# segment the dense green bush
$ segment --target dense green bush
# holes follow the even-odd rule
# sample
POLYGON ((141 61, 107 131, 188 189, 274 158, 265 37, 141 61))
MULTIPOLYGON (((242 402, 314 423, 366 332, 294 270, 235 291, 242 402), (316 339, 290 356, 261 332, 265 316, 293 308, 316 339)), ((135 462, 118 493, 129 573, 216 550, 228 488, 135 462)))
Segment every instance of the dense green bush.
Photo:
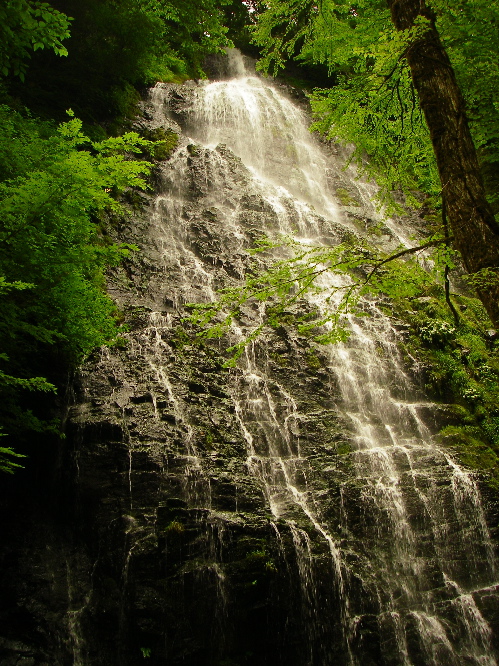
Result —
POLYGON ((115 264, 130 251, 129 247, 112 244, 101 234, 99 220, 105 212, 119 213, 121 208, 114 197, 129 186, 145 187, 143 176, 148 173, 151 165, 145 161, 130 159, 129 155, 151 147, 151 143, 133 132, 93 144, 81 131, 81 121, 74 118, 56 127, 27 118, 7 107, 0 107, 0 173, 3 177, 0 187, 0 385, 0 416, 7 433, 17 435, 27 428, 41 430, 48 426, 38 415, 24 408, 26 391, 55 391, 49 361, 57 356, 59 368, 73 366, 94 348, 114 340, 118 332, 115 306, 104 290, 104 272, 107 266, 115 264))
POLYGON ((12 81, 10 90, 30 108, 40 114, 61 119, 66 109, 71 107, 85 123, 103 125, 107 131, 117 132, 127 118, 133 117, 139 96, 137 91, 158 81, 179 81, 202 76, 201 64, 206 53, 216 51, 228 44, 221 11, 213 0, 189 0, 183 3, 152 0, 52 0, 51 4, 62 13, 72 18, 69 38, 64 41, 68 54, 63 59, 47 49, 33 57, 27 70, 25 83, 12 81))

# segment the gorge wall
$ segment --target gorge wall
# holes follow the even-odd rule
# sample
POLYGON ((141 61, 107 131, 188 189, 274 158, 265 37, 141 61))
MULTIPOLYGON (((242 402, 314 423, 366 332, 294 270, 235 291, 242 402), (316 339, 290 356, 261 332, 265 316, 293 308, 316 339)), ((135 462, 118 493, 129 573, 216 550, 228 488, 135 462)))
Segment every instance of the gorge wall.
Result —
POLYGON ((160 166, 156 194, 132 194, 142 205, 112 233, 142 249, 110 276, 109 291, 122 309, 128 329, 125 346, 102 349, 88 360, 77 377, 60 456, 43 467, 34 488, 24 488, 5 508, 1 658, 4 666, 130 666, 141 663, 192 666, 410 666, 497 665, 499 617, 494 504, 482 502, 476 479, 433 440, 443 417, 418 388, 416 372, 403 362, 397 347, 398 323, 384 315, 373 300, 364 303, 368 317, 350 317, 350 341, 331 347, 317 344, 291 326, 296 311, 322 302, 319 292, 289 311, 290 325, 269 329, 247 347, 236 368, 225 368, 226 350, 262 320, 262 303, 247 304, 225 340, 193 344, 186 303, 213 301, 217 289, 240 284, 252 264, 247 251, 260 236, 293 235, 308 243, 335 244, 348 235, 378 227, 377 242, 392 249, 412 234, 396 219, 381 221, 370 199, 374 188, 355 179, 333 147, 317 145, 307 131, 308 119, 297 93, 252 75, 240 54, 231 53, 219 81, 155 86, 144 111, 143 128, 167 127, 180 134, 179 148, 160 166))

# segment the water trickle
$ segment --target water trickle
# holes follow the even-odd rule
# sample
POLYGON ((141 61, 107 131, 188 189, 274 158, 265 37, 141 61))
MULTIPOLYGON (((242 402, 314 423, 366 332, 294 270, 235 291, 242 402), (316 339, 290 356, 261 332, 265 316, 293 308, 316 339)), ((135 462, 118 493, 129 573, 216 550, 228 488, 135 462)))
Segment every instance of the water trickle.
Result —
MULTIPOLYGON (((361 324, 351 320, 355 334, 347 344, 330 353, 330 367, 338 376, 347 415, 351 420, 355 446, 352 456, 362 488, 362 500, 371 517, 369 523, 377 526, 373 540, 376 550, 378 575, 387 598, 383 605, 388 605, 392 617, 412 619, 427 664, 459 664, 466 654, 467 664, 497 663, 486 638, 490 630, 474 604, 473 622, 469 620, 471 612, 460 593, 450 603, 460 627, 459 648, 455 636, 449 637, 448 616, 439 610, 453 595, 461 582, 467 589, 484 586, 495 580, 495 563, 477 487, 471 476, 435 445, 419 414, 414 390, 405 374, 397 352, 396 333, 386 318, 373 306, 372 316, 361 324), (443 589, 438 591, 438 578, 443 589)), ((413 664, 407 655, 407 636, 397 624, 395 636, 403 663, 413 664)))
MULTIPOLYGON (((360 666, 366 637, 377 632, 379 652, 373 663, 440 666, 497 664, 489 627, 476 604, 475 591, 496 584, 494 553, 477 487, 472 477, 436 445, 422 415, 432 408, 416 390, 399 355, 396 330, 374 302, 366 301, 367 318, 350 317, 350 341, 324 350, 326 381, 339 388, 335 411, 344 423, 350 450, 346 455, 353 477, 339 485, 339 516, 328 513, 328 499, 309 479, 314 476, 313 461, 301 444, 302 426, 306 418, 288 385, 272 375, 268 353, 261 342, 250 344, 242 357, 230 391, 237 421, 247 446, 247 470, 259 483, 270 511, 278 548, 284 553, 283 529, 290 534, 300 583, 306 664, 360 666), (332 657, 327 642, 333 633, 342 645, 332 657), (329 594, 323 590, 326 575, 329 594)), ((237 51, 229 54, 234 77, 224 81, 204 82, 193 88, 190 105, 182 118, 190 138, 163 169, 163 191, 156 200, 153 222, 157 228, 158 260, 171 279, 164 291, 175 309, 187 302, 212 301, 218 287, 238 282, 246 268, 244 252, 259 230, 253 210, 266 219, 265 233, 295 235, 312 243, 333 242, 340 228, 351 228, 353 223, 339 213, 330 171, 342 172, 309 133, 307 114, 272 85, 248 71, 237 51), (230 269, 220 264, 221 246, 234 248, 230 269), (196 199, 207 205, 202 223, 188 203, 196 199), (244 189, 245 205, 239 199, 244 189)), ((153 314, 143 342, 147 361, 159 391, 166 396, 185 445, 185 493, 191 508, 211 509, 210 483, 189 420, 164 360, 170 352, 160 331, 172 325, 167 319, 153 314)), ((220 617, 224 619, 227 602, 224 573, 212 538, 211 571, 219 583, 220 617)), ((371 185, 353 180, 350 185, 365 208, 375 218, 371 185)), ((394 220, 387 225, 396 241, 410 242, 410 233, 394 220)), ((165 89, 159 85, 152 93, 157 119, 163 114, 165 89)), ((232 342, 243 339, 245 323, 231 330, 232 342)), ((247 316, 257 325, 261 313, 257 308, 247 316)), ((321 294, 310 299, 321 308, 321 294)))

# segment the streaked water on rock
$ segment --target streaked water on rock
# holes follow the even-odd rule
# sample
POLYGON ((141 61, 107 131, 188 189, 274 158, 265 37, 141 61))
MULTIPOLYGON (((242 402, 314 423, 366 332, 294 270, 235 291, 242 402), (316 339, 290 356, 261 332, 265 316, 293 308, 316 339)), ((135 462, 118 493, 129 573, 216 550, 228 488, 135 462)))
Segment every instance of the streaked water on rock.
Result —
MULTIPOLYGON (((364 666, 368 664, 415 666, 497 665, 490 628, 476 603, 481 591, 493 588, 497 581, 495 557, 479 493, 473 477, 435 444, 430 405, 414 384, 397 349, 397 331, 373 301, 365 301, 366 318, 350 317, 351 337, 347 343, 304 351, 319 354, 322 383, 336 387, 334 410, 344 427, 344 460, 350 476, 339 476, 335 514, 328 494, 317 482, 306 414, 300 412, 299 402, 286 382, 271 375, 264 338, 249 345, 232 374, 231 398, 239 428, 247 444, 247 472, 258 481, 269 511, 278 549, 289 534, 299 578, 302 629, 306 643, 302 666, 364 666), (371 650, 369 640, 376 634, 376 649, 371 650)), ((162 191, 155 201, 154 220, 162 252, 159 262, 174 279, 164 286, 165 297, 175 311, 187 303, 215 300, 217 288, 241 282, 246 270, 245 251, 260 231, 250 211, 265 212, 269 237, 287 234, 318 245, 339 242, 343 234, 359 228, 341 211, 334 191, 335 173, 341 173, 342 163, 310 136, 306 112, 277 87, 250 72, 238 52, 229 53, 232 77, 191 86, 190 102, 175 114, 189 139, 162 170, 162 191), (213 223, 194 239, 183 222, 192 199, 201 197, 213 223), (229 273, 219 259, 221 247, 232 246, 234 255, 229 273)), ((204 511, 199 519, 218 533, 210 538, 208 575, 216 580, 220 619, 226 617, 226 584, 219 544, 224 544, 224 523, 209 517, 211 506, 210 480, 174 381, 169 377, 162 334, 171 325, 166 317, 153 313, 140 350, 169 400, 185 446, 185 493, 190 506, 204 511)), ((235 343, 262 320, 261 305, 248 306, 228 337, 235 343)), ((160 84, 152 92, 156 121, 171 113, 170 89, 160 84)), ((372 202, 373 186, 352 180, 351 188, 375 220, 378 214, 372 202)), ((411 234, 396 221, 387 221, 386 246, 408 240, 411 234)), ((325 308, 320 294, 310 297, 310 303, 325 308)))

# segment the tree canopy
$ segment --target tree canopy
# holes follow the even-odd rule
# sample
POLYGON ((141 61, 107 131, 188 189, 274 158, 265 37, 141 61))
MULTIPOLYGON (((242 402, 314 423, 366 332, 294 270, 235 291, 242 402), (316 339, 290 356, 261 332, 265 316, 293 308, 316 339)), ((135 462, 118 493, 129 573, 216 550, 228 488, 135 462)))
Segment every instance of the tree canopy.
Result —
MULTIPOLYGON (((121 124, 135 113, 140 90, 158 81, 182 81, 189 78, 202 76, 201 62, 207 53, 219 50, 228 44, 222 9, 224 3, 216 3, 212 0, 188 0, 182 3, 159 0, 51 0, 52 12, 70 22, 70 35, 63 42, 68 57, 62 58, 47 49, 24 61, 25 82, 10 81, 10 91, 37 114, 62 120, 66 109, 71 108, 88 125, 87 130, 96 134, 96 125, 104 127, 105 131, 118 131, 121 124)), ((12 2, 19 18, 19 3, 12 2)), ((26 0, 25 4, 33 8, 37 3, 26 0)))
MULTIPOLYGON (((304 0, 286 2, 270 0, 258 19, 254 38, 262 49, 261 69, 276 74, 289 59, 325 64, 337 77, 337 85, 326 89, 316 89, 312 97, 312 106, 317 118, 315 129, 355 145, 355 157, 362 169, 375 176, 387 197, 392 190, 401 188, 409 195, 416 188, 438 197, 441 189, 427 125, 419 105, 406 57, 407 50, 419 34, 424 32, 427 23, 422 16, 413 28, 403 31, 395 30, 387 3, 383 1, 365 0, 351 4, 326 0, 318 4, 304 0)), ((482 168, 489 174, 499 162, 499 112, 494 93, 499 84, 496 60, 499 49, 499 34, 496 28, 499 18, 498 3, 473 0, 450 4, 437 1, 431 3, 440 37, 447 51, 466 101, 466 109, 476 148, 480 154, 482 168)), ((488 176, 488 196, 499 211, 499 186, 488 176)))
POLYGON ((52 49, 57 55, 67 56, 68 52, 61 42, 70 36, 69 28, 70 18, 45 2, 30 2, 26 0, 7 0, 0 9, 0 71, 4 77, 11 72, 23 79, 28 65, 27 61, 31 57, 31 53, 44 48, 52 49))

